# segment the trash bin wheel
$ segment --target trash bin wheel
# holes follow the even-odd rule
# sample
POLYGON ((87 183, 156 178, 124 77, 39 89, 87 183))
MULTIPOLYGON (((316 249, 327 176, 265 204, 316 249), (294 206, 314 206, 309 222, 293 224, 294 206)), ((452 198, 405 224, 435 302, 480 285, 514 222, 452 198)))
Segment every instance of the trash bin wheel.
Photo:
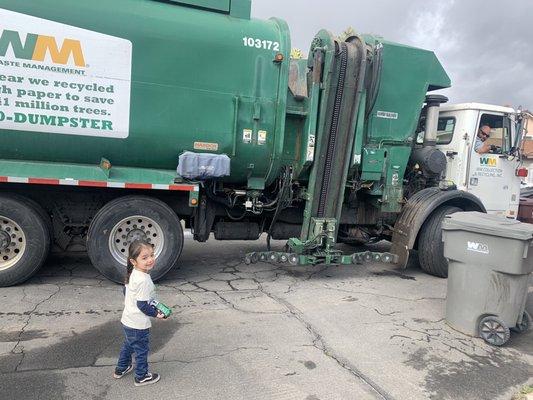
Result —
POLYGON ((528 312, 526 311, 525 310, 522 316, 522 321, 515 326, 516 327, 511 328, 511 330, 518 333, 522 333, 526 332, 529 328, 530 320, 530 316, 528 312))
POLYGON ((479 324, 479 336, 483 339, 488 343, 495 346, 502 346, 509 340, 510 336, 510 330, 502 320, 494 316, 487 316, 482 319, 479 324))

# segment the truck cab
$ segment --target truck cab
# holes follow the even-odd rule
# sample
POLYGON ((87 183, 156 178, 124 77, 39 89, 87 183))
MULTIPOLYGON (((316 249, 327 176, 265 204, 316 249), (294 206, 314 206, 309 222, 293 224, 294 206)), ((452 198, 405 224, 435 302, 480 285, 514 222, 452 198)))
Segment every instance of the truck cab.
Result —
POLYGON ((518 211, 521 179, 516 173, 521 163, 519 154, 516 150, 520 140, 520 133, 518 128, 519 112, 511 108, 478 103, 465 103, 461 104, 442 106, 439 113, 437 140, 437 146, 447 157, 446 180, 454 183, 458 189, 468 192, 480 198, 489 213, 516 219, 518 211), (488 125, 491 129, 487 142, 493 146, 491 152, 484 154, 478 154, 475 150, 476 137, 479 128, 484 125, 488 125))

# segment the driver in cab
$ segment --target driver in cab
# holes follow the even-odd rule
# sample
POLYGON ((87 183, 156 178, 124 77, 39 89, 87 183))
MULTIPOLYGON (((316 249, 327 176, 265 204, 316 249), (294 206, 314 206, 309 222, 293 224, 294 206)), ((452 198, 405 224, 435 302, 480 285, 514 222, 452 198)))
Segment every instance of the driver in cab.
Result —
POLYGON ((478 154, 483 154, 492 153, 496 151, 497 147, 488 143, 487 140, 490 136, 491 130, 490 125, 484 124, 480 126, 477 134, 475 142, 474 149, 478 154))

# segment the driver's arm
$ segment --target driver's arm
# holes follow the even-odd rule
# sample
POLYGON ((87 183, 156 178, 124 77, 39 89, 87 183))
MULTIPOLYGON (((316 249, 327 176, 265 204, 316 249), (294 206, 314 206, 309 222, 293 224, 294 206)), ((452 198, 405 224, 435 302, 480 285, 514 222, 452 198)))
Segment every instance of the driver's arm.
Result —
POLYGON ((483 142, 483 144, 475 150, 478 154, 485 154, 490 152, 491 150, 491 145, 486 142, 483 142))

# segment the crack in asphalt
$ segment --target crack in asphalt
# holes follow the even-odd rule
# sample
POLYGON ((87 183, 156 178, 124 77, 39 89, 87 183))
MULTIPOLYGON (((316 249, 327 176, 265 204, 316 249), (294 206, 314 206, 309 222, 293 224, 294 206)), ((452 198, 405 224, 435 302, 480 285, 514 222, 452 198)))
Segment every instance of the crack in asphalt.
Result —
MULTIPOLYGON (((202 361, 208 359, 225 357, 233 353, 245 350, 257 350, 268 351, 270 348, 259 346, 242 346, 219 353, 192 358, 188 360, 180 359, 167 359, 163 356, 162 360, 154 360, 149 362, 150 365, 155 364, 175 363, 188 364, 194 364, 202 361)), ((43 367, 32 369, 31 368, 20 371, 14 370, 10 372, 3 373, 2 376, 8 376, 11 374, 20 374, 39 371, 52 371, 57 372, 75 370, 82 368, 92 368, 115 367, 116 363, 97 363, 97 358, 94 363, 90 365, 71 366, 63 368, 49 368, 43 367)))
MULTIPOLYGON (((269 272, 274 273, 274 278, 268 282, 276 282, 281 276, 292 279, 284 293, 286 294, 291 293, 295 287, 302 281, 301 277, 293 276, 281 266, 275 266, 276 268, 250 272, 245 273, 248 276, 240 276, 234 279, 217 279, 215 274, 208 274, 210 280, 226 283, 231 289, 226 292, 232 292, 236 290, 231 283, 235 281, 244 279, 251 280, 257 284, 257 289, 240 290, 241 292, 249 291, 254 292, 259 291, 271 299, 285 308, 288 312, 275 312, 243 310, 222 295, 220 290, 210 290, 200 285, 208 280, 197 281, 187 280, 187 283, 200 290, 206 293, 213 293, 227 306, 236 311, 248 314, 288 314, 301 323, 312 336, 312 346, 329 358, 333 360, 342 368, 361 381, 381 398, 387 400, 393 400, 392 396, 362 372, 355 366, 348 361, 343 359, 334 352, 327 344, 316 328, 304 319, 303 315, 297 308, 287 301, 267 291, 263 286, 263 281, 257 279, 257 274, 261 272, 269 272)), ((234 275, 238 273, 245 274, 236 269, 241 263, 234 265, 224 265, 220 272, 234 275)), ((316 276, 331 268, 331 266, 325 266, 315 271, 310 272, 303 280, 308 281, 312 279, 316 276)), ((389 316, 399 312, 395 311, 389 314, 382 313, 377 309, 373 309, 379 314, 385 316, 389 316)), ((175 289, 183 293, 183 291, 178 287, 175 289)), ((327 288, 332 288, 325 285, 323 285, 327 288)), ((366 293, 369 294, 378 295, 373 293, 366 293)), ((392 296, 382 296, 385 297, 394 297, 392 296)))
POLYGON ((264 293, 269 297, 286 307, 290 314, 303 325, 312 336, 313 338, 312 342, 314 347, 323 353, 324 355, 333 360, 341 367, 346 370, 355 377, 362 381, 384 400, 393 400, 393 397, 371 379, 363 373, 355 366, 348 361, 335 354, 333 350, 329 347, 324 339, 313 325, 304 319, 303 314, 293 304, 270 293, 264 293))
POLYGON ((390 316, 401 313, 400 311, 393 311, 389 313, 384 313, 380 311, 376 308, 374 308, 374 311, 380 315, 383 316, 390 316))
MULTIPOLYGON (((449 330, 444 327, 415 329, 409 326, 405 322, 401 324, 394 323, 393 325, 398 328, 402 328, 412 333, 423 337, 409 336, 398 334, 390 336, 390 339, 400 338, 401 339, 408 339, 414 342, 430 343, 434 341, 443 346, 449 351, 455 351, 463 355, 468 360, 472 362, 478 362, 479 359, 485 359, 490 362, 491 357, 500 349, 492 349, 486 345, 482 347, 478 347, 474 341, 457 336, 453 331, 449 330), (464 348, 460 348, 459 345, 453 345, 449 343, 457 342, 464 348), (481 351, 488 355, 482 355, 478 353, 481 351)), ((441 323, 443 319, 436 321, 427 321, 433 323, 441 323)))
MULTIPOLYGON (((303 318, 303 314, 289 302, 265 290, 263 286, 263 282, 257 279, 257 274, 261 271, 253 271, 249 277, 241 277, 234 279, 217 279, 212 276, 213 274, 208 275, 211 281, 225 282, 232 290, 227 292, 235 291, 230 282, 244 279, 251 280, 257 284, 258 289, 247 289, 252 292, 257 291, 262 293, 285 308, 291 316, 300 322, 313 337, 312 346, 321 352, 327 357, 333 360, 342 368, 361 381, 383 399, 388 400, 393 400, 392 396, 368 377, 352 364, 334 353, 322 337, 312 325, 303 318)), ((248 314, 287 314, 283 312, 276 312, 244 310, 238 307, 232 302, 224 297, 219 290, 210 290, 200 285, 209 280, 195 281, 188 280, 187 283, 205 292, 212 293, 216 295, 224 304, 237 311, 248 314)), ((301 280, 296 277, 292 276, 279 266, 274 269, 269 269, 261 272, 274 272, 276 280, 282 275, 291 277, 293 281, 288 286, 288 290, 283 293, 290 293, 293 286, 297 285, 301 280)), ((332 266, 324 266, 318 270, 310 273, 304 280, 308 281, 326 270, 332 266)), ((240 263, 236 265, 225 265, 221 270, 222 273, 226 273, 235 274, 236 268, 240 263)), ((391 315, 380 313, 376 308, 375 311, 382 315, 391 315)), ((178 286, 176 290, 181 291, 178 286)))
MULTIPOLYGON (((43 300, 37 303, 32 310, 28 313, 28 317, 25 323, 19 332, 18 339, 11 351, 12 354, 20 354, 21 356, 19 361, 17 365, 13 371, 17 371, 24 359, 25 355, 24 346, 20 344, 21 340, 26 328, 29 324, 33 315, 33 314, 40 305, 48 301, 53 297, 60 292, 61 288, 59 285, 55 285, 57 288, 57 290, 49 296, 43 300), (21 351, 15 351, 18 347, 21 351)), ((25 297, 27 295, 23 292, 25 297)))
POLYGON ((343 289, 336 287, 332 287, 328 284, 324 284, 324 288, 326 289, 352 294, 361 294, 368 295, 385 298, 389 298, 398 300, 407 301, 414 301, 433 300, 437 300, 442 301, 447 299, 444 297, 430 297, 410 298, 395 296, 379 293, 364 291, 358 291, 343 289))
POLYGON ((221 358, 233 353, 238 352, 244 350, 259 350, 268 351, 269 348, 258 346, 246 347, 248 346, 241 346, 236 348, 235 348, 222 353, 209 355, 193 358, 187 361, 178 359, 172 360, 166 360, 163 362, 178 362, 188 364, 196 363, 202 360, 213 358, 221 358))
POLYGON ((75 311, 62 309, 63 310, 52 310, 44 312, 31 311, 21 312, 0 312, 0 316, 30 316, 28 315, 37 316, 43 316, 47 317, 56 316, 67 316, 71 315, 92 314, 100 315, 102 313, 122 313, 123 308, 118 309, 97 309, 79 310, 75 311))
POLYGON ((108 280, 104 278, 83 276, 78 276, 72 275, 74 276, 56 275, 40 275, 31 279, 36 279, 40 281, 40 284, 53 284, 49 282, 50 278, 68 278, 68 281, 61 282, 61 286, 68 286, 91 287, 104 287, 105 284, 109 284, 108 280), (73 282, 74 279, 83 279, 87 280, 96 281, 94 284, 84 283, 83 284, 79 283, 73 282))
POLYGON ((212 293, 213 293, 223 301, 223 303, 229 306, 233 309, 240 312, 247 314, 254 314, 275 315, 281 315, 286 314, 285 312, 271 311, 258 311, 244 310, 238 307, 232 302, 223 297, 220 293, 216 291, 212 291, 212 293))

